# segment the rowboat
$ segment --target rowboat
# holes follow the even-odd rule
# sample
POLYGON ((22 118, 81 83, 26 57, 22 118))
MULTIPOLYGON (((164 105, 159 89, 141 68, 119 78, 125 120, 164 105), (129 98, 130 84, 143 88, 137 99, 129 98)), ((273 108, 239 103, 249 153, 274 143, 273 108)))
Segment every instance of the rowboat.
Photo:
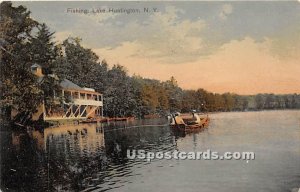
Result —
POLYGON ((192 113, 192 116, 189 117, 180 115, 181 114, 178 113, 168 116, 170 126, 175 129, 179 130, 180 131, 186 131, 184 132, 192 131, 198 129, 205 128, 209 123, 209 119, 208 115, 201 117, 197 114, 196 113, 192 113))

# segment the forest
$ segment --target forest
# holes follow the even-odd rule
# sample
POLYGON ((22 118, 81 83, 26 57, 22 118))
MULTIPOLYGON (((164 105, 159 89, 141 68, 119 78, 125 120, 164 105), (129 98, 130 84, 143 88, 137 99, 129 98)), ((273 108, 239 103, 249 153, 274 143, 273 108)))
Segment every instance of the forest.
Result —
POLYGON ((200 112, 227 111, 270 110, 273 109, 300 109, 300 94, 274 94, 240 95, 230 92, 221 94, 217 93, 213 93, 200 88, 196 90, 185 90, 178 86, 175 78, 171 76, 168 81, 162 81, 144 78, 138 75, 130 76, 125 68, 118 64, 107 63, 105 59, 97 55, 90 49, 83 46, 81 37, 70 37, 61 42, 54 41, 55 33, 44 23, 40 23, 30 17, 30 12, 26 7, 22 6, 14 7, 11 2, 2 2, 0 6, 0 37, 1 59, 0 69, 1 73, 0 85, 1 93, 0 97, 1 113, 8 117, 12 109, 16 110, 21 114, 32 114, 40 104, 44 102, 48 105, 53 105, 53 90, 60 90, 59 83, 60 79, 67 78, 82 87, 89 87, 93 88, 104 95, 104 116, 116 117, 133 116, 141 119, 147 115, 164 115, 168 113, 177 111, 182 112, 189 112, 194 109, 200 112), (30 66, 35 63, 42 65, 44 74, 56 74, 59 79, 46 78, 42 83, 37 81, 37 77, 31 73, 30 66))

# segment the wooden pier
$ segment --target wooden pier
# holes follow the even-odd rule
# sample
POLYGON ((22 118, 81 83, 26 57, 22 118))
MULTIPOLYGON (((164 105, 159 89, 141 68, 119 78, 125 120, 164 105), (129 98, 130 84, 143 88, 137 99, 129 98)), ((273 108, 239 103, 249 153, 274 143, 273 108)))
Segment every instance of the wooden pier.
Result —
POLYGON ((98 123, 107 122, 122 121, 131 121, 135 119, 134 117, 115 117, 111 118, 107 117, 98 117, 94 118, 91 118, 83 120, 78 121, 81 123, 98 123))

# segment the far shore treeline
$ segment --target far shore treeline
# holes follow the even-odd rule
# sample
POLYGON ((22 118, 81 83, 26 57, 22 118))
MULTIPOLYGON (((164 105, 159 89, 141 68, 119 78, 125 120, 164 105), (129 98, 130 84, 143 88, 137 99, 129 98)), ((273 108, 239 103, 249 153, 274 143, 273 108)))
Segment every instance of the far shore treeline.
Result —
POLYGON ((129 76, 125 68, 118 64, 110 65, 102 58, 97 55, 90 49, 86 48, 81 45, 81 39, 77 37, 70 37, 62 42, 54 42, 55 33, 50 30, 45 23, 40 23, 30 17, 30 11, 22 6, 14 7, 11 2, 2 2, 0 8, 0 19, 1 77, 0 87, 1 89, 1 113, 9 117, 12 109, 19 111, 19 117, 31 115, 41 103, 45 102, 46 106, 53 105, 53 90, 60 91, 59 83, 60 79, 66 78, 83 87, 88 87, 93 88, 104 95, 104 116, 134 116, 140 118, 150 114, 158 114, 163 115, 167 113, 176 111, 185 112, 189 112, 196 109, 198 112, 221 111, 238 111, 272 109, 300 109, 300 95, 295 93, 282 95, 271 94, 241 95, 230 93, 219 94, 209 92, 203 89, 193 90, 184 90, 178 86, 174 77, 170 77, 169 81, 161 81, 152 79, 148 79, 135 75, 129 76), (46 77, 43 82, 38 82, 36 76, 31 73, 30 68, 35 63, 42 65, 44 74, 55 74, 60 78, 58 79, 50 78, 46 77))

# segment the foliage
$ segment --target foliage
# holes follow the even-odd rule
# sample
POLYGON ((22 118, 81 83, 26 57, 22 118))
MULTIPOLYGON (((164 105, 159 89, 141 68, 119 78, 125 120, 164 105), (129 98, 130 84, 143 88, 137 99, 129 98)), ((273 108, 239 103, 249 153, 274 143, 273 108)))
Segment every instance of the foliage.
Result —
POLYGON ((0 67, 1 73, 1 109, 10 113, 11 109, 16 109, 19 113, 28 115, 32 114, 43 101, 47 107, 53 106, 54 98, 54 93, 60 92, 59 80, 66 78, 82 87, 88 87, 93 88, 104 95, 104 115, 117 117, 128 116, 143 117, 150 114, 164 114, 177 111, 182 112, 188 112, 195 110, 199 112, 218 111, 238 111, 272 109, 288 109, 300 108, 300 94, 294 94, 278 95, 272 94, 244 95, 239 95, 232 93, 227 93, 221 94, 209 92, 203 89, 193 90, 184 90, 178 86, 177 80, 173 77, 166 81, 160 81, 152 79, 143 78, 137 75, 129 76, 125 68, 119 64, 110 65, 103 59, 101 60, 98 55, 91 50, 82 46, 80 38, 69 37, 61 43, 57 43, 53 42, 53 34, 45 24, 40 24, 36 21, 30 18, 30 12, 23 6, 15 7, 9 2, 2 2, 0 8, 0 33, 1 63, 0 67), (30 67, 33 63, 37 63, 43 67, 44 78, 40 81, 30 72, 30 67))
POLYGON ((42 101, 42 92, 35 76, 30 71, 30 67, 32 64, 32 56, 30 50, 30 40, 32 36, 32 31, 37 27, 37 22, 30 18, 30 12, 22 6, 16 7, 12 6, 11 2, 2 2, 0 5, 0 34, 1 62, 0 67, 1 75, 0 73, 1 81, 1 109, 4 110, 9 115, 13 108, 20 113, 29 115, 35 111, 37 107, 42 101))

